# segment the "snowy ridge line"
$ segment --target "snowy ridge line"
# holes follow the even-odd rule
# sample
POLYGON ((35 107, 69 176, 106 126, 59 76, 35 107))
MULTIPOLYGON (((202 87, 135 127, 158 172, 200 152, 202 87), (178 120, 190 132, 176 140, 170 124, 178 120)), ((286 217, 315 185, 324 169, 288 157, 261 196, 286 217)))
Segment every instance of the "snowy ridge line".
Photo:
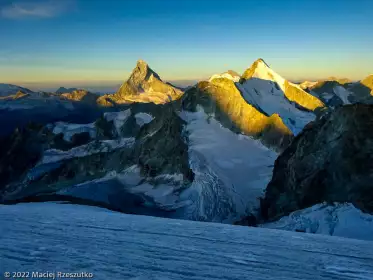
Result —
POLYGON ((135 138, 122 138, 118 140, 103 140, 96 142, 94 141, 87 144, 76 147, 71 149, 67 151, 63 151, 55 149, 50 149, 45 151, 42 159, 36 166, 36 167, 40 165, 58 162, 58 161, 71 159, 77 157, 75 158, 84 157, 93 154, 103 152, 108 152, 117 149, 127 147, 131 148, 135 142, 135 138))
POLYGON ((253 105, 263 111, 268 115, 278 114, 281 118, 286 126, 291 130, 294 135, 297 135, 303 128, 306 124, 314 120, 315 116, 313 113, 300 110, 296 107, 295 102, 291 102, 286 96, 283 90, 277 88, 273 82, 268 80, 262 80, 257 78, 248 79, 244 84, 236 84, 243 97, 248 103, 253 105))
POLYGON ((2 223, 0 230, 0 271, 32 271, 36 270, 49 271, 59 270, 64 271, 87 271, 93 273, 95 279, 203 279, 226 279, 231 280, 254 279, 258 280, 271 279, 287 279, 321 280, 338 279, 344 280, 359 279, 373 279, 373 242, 318 235, 306 234, 258 228, 241 227, 221 224, 207 223, 140 216, 127 215, 95 207, 53 203, 30 203, 32 204, 0 205, 0 219, 2 223), (15 245, 23 249, 15 251, 15 245))

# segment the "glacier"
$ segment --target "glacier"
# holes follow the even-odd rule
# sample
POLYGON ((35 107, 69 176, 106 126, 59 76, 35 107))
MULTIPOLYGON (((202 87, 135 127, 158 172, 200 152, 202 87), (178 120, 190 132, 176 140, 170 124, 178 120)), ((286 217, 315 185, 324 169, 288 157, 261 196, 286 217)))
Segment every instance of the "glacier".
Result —
POLYGON ((32 203, 13 205, 0 205, 0 271, 2 276, 5 272, 24 271, 85 273, 92 273, 94 279, 142 279, 182 280, 223 279, 232 280, 253 279, 257 280, 270 279, 291 280, 295 279, 314 280, 319 279, 364 280, 373 279, 373 242, 335 237, 259 228, 242 227, 223 224, 207 223, 123 214, 96 207, 51 202, 46 203, 32 203))
POLYGON ((235 133, 224 127, 216 120, 207 116, 202 107, 198 106, 196 112, 181 111, 180 115, 187 123, 184 131, 188 134, 189 156, 189 163, 195 175, 195 179, 190 187, 180 194, 180 199, 192 201, 185 210, 187 219, 232 223, 249 214, 254 214, 259 206, 259 198, 263 196, 263 192, 271 178, 273 166, 277 153, 250 137, 235 133))
POLYGON ((322 234, 373 241, 373 216, 363 212, 355 207, 350 203, 335 203, 333 204, 321 203, 308 208, 299 210, 292 213, 288 216, 283 217, 278 221, 261 225, 261 227, 267 228, 287 230, 290 231, 298 231, 318 234, 322 234))
POLYGON ((72 142, 72 137, 76 134, 85 133, 89 133, 89 134, 91 138, 95 138, 97 133, 96 130, 95 125, 94 123, 82 124, 77 124, 62 122, 55 122, 57 123, 47 125, 47 128, 50 128, 54 134, 63 134, 63 139, 68 142, 72 142))

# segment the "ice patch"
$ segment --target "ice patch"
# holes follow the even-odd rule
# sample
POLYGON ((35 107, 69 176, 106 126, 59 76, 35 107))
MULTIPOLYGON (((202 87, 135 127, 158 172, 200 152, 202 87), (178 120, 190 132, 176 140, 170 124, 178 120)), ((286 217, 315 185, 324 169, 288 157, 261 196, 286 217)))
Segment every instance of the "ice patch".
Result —
POLYGON ((195 113, 183 111, 179 115, 188 122, 186 129, 188 136, 190 165, 195 175, 192 185, 182 193, 181 199, 191 201, 185 214, 199 220, 233 222, 246 214, 254 212, 259 205, 258 198, 262 196, 264 190, 272 175, 272 170, 277 154, 264 146, 258 141, 246 136, 238 135, 223 127, 216 120, 211 119, 207 123, 207 116, 199 105, 195 113))
POLYGON ((96 132, 95 125, 94 123, 86 124, 74 124, 62 122, 56 122, 54 125, 52 132, 55 134, 59 134, 62 133, 63 135, 63 139, 66 141, 71 142, 73 135, 81 133, 88 132, 91 138, 95 138, 96 136, 96 132))
POLYGON ((154 118, 150 114, 144 113, 140 112, 142 113, 138 113, 135 115, 136 121, 136 123, 141 127, 146 124, 150 123, 154 118))
POLYGON ((118 134, 119 136, 121 133, 121 129, 122 127, 130 116, 131 116, 131 109, 126 109, 128 110, 117 112, 108 112, 104 113, 104 118, 109 122, 113 121, 115 127, 118 134))
POLYGON ((350 92, 343 87, 341 86, 337 86, 333 88, 333 92, 341 99, 344 104, 351 104, 351 103, 348 98, 351 94, 351 92, 350 92))
POLYGON ((36 165, 38 166, 44 164, 52 163, 64 160, 75 158, 84 157, 92 154, 99 153, 106 153, 113 150, 126 147, 131 148, 135 142, 135 138, 122 138, 118 140, 104 140, 96 142, 96 141, 77 147, 71 149, 67 151, 63 151, 55 149, 46 150, 41 161, 36 165))
POLYGON ((306 209, 296 211, 287 216, 282 218, 278 221, 262 225, 262 227, 292 231, 302 231, 310 233, 323 234, 351 238, 369 240, 373 240, 373 216, 362 212, 349 203, 337 203, 334 205, 328 205, 325 203, 321 204, 318 204, 306 209))

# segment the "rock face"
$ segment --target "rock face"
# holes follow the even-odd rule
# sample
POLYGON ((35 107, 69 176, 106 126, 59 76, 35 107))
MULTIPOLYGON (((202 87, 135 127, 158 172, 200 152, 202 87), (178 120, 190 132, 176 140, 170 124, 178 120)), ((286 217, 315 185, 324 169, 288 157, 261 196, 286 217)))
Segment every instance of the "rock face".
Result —
POLYGON ((371 95, 373 95, 373 75, 369 75, 369 76, 362 80, 361 83, 362 84, 371 90, 371 95))
POLYGON ((55 93, 58 94, 69 93, 73 93, 71 92, 76 91, 79 89, 75 88, 71 88, 59 87, 61 88, 57 89, 55 93))
POLYGON ((167 104, 162 107, 157 113, 152 114, 156 116, 152 122, 139 131, 134 151, 134 158, 137 159, 137 164, 141 167, 143 174, 150 177, 154 177, 163 174, 182 174, 184 179, 184 184, 189 184, 193 179, 193 173, 190 169, 188 158, 188 147, 183 138, 183 127, 186 123, 177 116, 173 108, 167 104), (151 138, 147 136, 151 134, 151 138))
POLYGON ((69 141, 64 140, 62 134, 56 134, 46 127, 40 124, 31 123, 23 128, 18 128, 10 135, 6 137, 0 138, 0 191, 7 186, 7 183, 16 182, 23 178, 29 170, 34 167, 37 162, 41 159, 45 150, 54 149, 65 151, 81 145, 87 144, 92 139, 88 133, 78 133, 73 135, 69 141))
POLYGON ((311 206, 318 203, 327 202, 352 202, 357 208, 373 214, 373 163, 372 159, 373 151, 373 105, 356 104, 340 107, 305 127, 302 133, 295 138, 292 143, 276 160, 272 179, 267 188, 261 209, 264 219, 275 219, 288 214, 293 211, 311 206))
POLYGON ((329 107, 335 107, 344 105, 351 104, 352 100, 352 93, 347 90, 345 85, 337 81, 333 80, 328 80, 324 81, 320 81, 311 86, 308 90, 312 94, 319 97, 329 107))
POLYGON ((347 79, 343 79, 331 78, 315 82, 305 82, 300 85, 306 91, 320 99, 329 107, 335 107, 348 104, 358 103, 373 104, 373 75, 371 75, 358 82, 353 82, 347 79))
POLYGON ((350 89, 356 96, 356 101, 366 103, 373 104, 373 75, 369 75, 369 76, 357 83, 352 84, 350 89))
POLYGON ((63 195, 64 199, 80 199, 109 206, 121 211, 129 213, 142 213, 166 216, 173 213, 163 213, 163 208, 172 207, 180 208, 177 203, 177 193, 191 185, 194 175, 189 166, 188 147, 183 130, 184 122, 176 113, 175 109, 171 103, 162 105, 136 103, 122 108, 121 112, 107 112, 94 123, 88 124, 57 123, 46 125, 32 125, 20 130, 16 130, 13 134, 1 139, 0 160, 0 201, 27 201, 41 196, 54 197, 63 195))
POLYGON ((203 107, 204 111, 210 116, 215 118, 224 126, 237 133, 241 133, 261 139, 266 145, 276 148, 280 150, 288 145, 293 137, 292 132, 284 124, 278 114, 274 114, 270 116, 264 114, 250 104, 245 101, 232 79, 225 77, 213 77, 207 82, 201 82, 195 87, 187 91, 182 99, 182 107, 187 110, 195 111, 198 105, 203 107))
MULTIPOLYGON (((102 111, 102 116, 86 122, 67 120, 58 118, 20 132, 9 138, 3 143, 0 158, 1 175, 6 179, 1 184, 0 199, 8 203, 42 196, 61 196, 104 204, 124 212, 197 220, 232 223, 248 215, 257 217, 259 200, 271 178, 273 165, 278 152, 284 150, 304 125, 316 117, 313 109, 323 104, 317 98, 288 82, 268 67, 263 60, 257 60, 242 77, 232 71, 213 76, 189 89, 185 93, 162 80, 145 62, 139 61, 129 78, 115 94, 99 97, 96 103, 114 108, 101 108, 74 101, 83 101, 91 95, 83 89, 44 98, 38 97, 38 102, 55 100, 60 104, 83 106, 93 112, 102 111), (28 143, 34 145, 29 154, 25 153, 28 143)), ((78 110, 81 114, 87 111, 78 110)))
POLYGON ((73 101, 85 102, 91 104, 96 104, 97 100, 99 96, 96 94, 89 92, 85 90, 74 90, 69 93, 61 93, 61 98, 67 99, 73 101))
POLYGON ((130 77, 119 89, 114 95, 105 95, 99 98, 98 103, 103 106, 112 106, 116 104, 145 103, 163 104, 178 99, 183 93, 181 90, 167 83, 163 82, 159 75, 150 68, 146 62, 139 60, 130 77))

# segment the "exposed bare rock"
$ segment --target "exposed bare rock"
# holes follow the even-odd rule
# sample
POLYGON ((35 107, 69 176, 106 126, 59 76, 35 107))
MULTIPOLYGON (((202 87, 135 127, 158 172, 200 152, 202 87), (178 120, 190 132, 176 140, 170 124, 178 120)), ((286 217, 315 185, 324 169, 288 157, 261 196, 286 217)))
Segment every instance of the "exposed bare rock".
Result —
POLYGON ((80 101, 88 103, 95 104, 99 96, 96 94, 89 92, 86 90, 74 90, 70 93, 61 93, 61 98, 67 99, 73 101, 80 101))
POLYGON ((364 211, 373 213, 373 133, 373 105, 355 104, 341 107, 325 115, 317 121, 309 124, 293 141, 291 145, 276 160, 272 179, 267 188, 262 205, 262 212, 265 218, 273 219, 281 217, 299 209, 305 208, 321 202, 350 202, 364 211))
POLYGON ((231 79, 223 77, 219 78, 217 77, 209 81, 201 82, 194 88, 187 91, 182 99, 183 107, 188 110, 196 110, 196 105, 201 105, 208 114, 220 121, 222 125, 236 132, 259 138, 267 145, 280 149, 287 146, 293 137, 292 132, 284 124, 279 116, 275 114, 267 116, 245 101, 235 84, 231 79))
POLYGON ((112 106, 116 104, 145 103, 163 104, 180 98, 183 93, 181 90, 162 80, 159 75, 150 68, 146 62, 139 60, 130 77, 120 88, 116 93, 111 95, 109 94, 103 96, 98 99, 98 104, 104 106, 112 106))

